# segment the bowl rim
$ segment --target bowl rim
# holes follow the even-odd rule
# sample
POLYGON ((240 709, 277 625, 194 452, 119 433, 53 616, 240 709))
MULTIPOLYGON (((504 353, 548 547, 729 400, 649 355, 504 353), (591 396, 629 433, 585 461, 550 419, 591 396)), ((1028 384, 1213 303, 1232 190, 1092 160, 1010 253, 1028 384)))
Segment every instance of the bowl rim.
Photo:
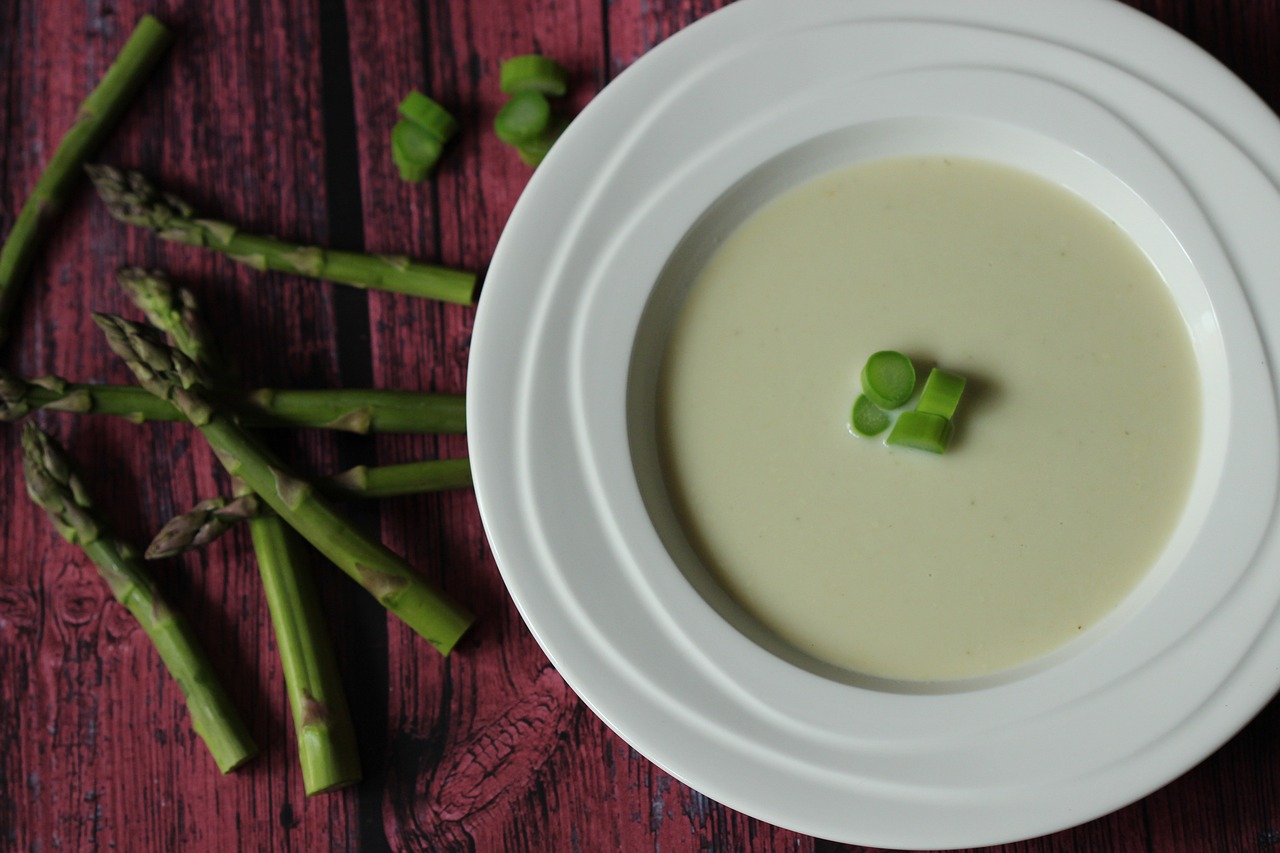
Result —
MULTIPOLYGON (((647 293, 602 291, 598 283, 612 267, 596 257, 633 218, 650 214, 619 186, 654 196, 677 170, 628 176, 642 158, 670 168, 691 145, 677 115, 723 118, 727 80, 756 58, 793 60, 789 74, 753 78, 768 104, 795 105, 785 86, 807 92, 878 78, 982 75, 1052 85, 1103 104, 1160 152, 1202 213, 1262 332, 1255 364, 1238 358, 1228 371, 1235 388, 1261 389, 1262 424, 1275 422, 1275 384, 1264 363, 1280 300, 1257 285, 1259 269, 1275 258, 1263 232, 1230 208, 1276 214, 1280 128, 1268 109, 1224 68, 1149 18, 1117 4, 1087 0, 1055 5, 982 0, 962 7, 936 0, 791 3, 741 0, 673 37, 622 75, 583 111, 532 179, 499 243, 478 311, 468 382, 468 424, 478 502, 498 566, 527 625, 571 686, 617 733, 660 766, 716 800, 776 824, 836 840, 896 847, 977 846, 1039 835, 1096 817, 1154 790, 1203 758, 1247 721, 1275 693, 1277 676, 1261 661, 1280 652, 1279 585, 1255 567, 1274 560, 1275 481, 1254 487, 1244 511, 1266 534, 1229 555, 1248 569, 1219 592, 1227 606, 1202 619, 1181 612, 1189 631, 1180 640, 1146 649, 1151 664, 1095 690, 1031 677, 993 691, 901 696, 799 675, 784 663, 741 647, 741 636, 717 619, 672 620, 707 604, 688 584, 652 587, 653 551, 637 557, 629 512, 600 512, 618 497, 591 457, 603 410, 608 435, 625 440, 626 380, 617 388, 617 360, 592 360, 592 340, 612 335, 629 347, 627 324, 638 317, 647 293), (706 649, 731 648, 774 684, 803 685, 808 699, 847 711, 870 708, 896 717, 871 734, 862 726, 833 727, 830 717, 799 718, 744 686, 751 673, 720 658, 707 667, 706 649), (1103 716, 1138 693, 1165 698, 1176 680, 1196 689, 1144 720, 1131 712, 1115 730, 1097 736, 1103 716), (994 693, 1025 703, 1022 715, 968 716, 964 728, 925 737, 928 725, 994 693), (867 42, 828 77, 795 83, 839 39, 867 42), (913 39, 960 54, 911 66, 878 47, 913 39), (1190 155, 1211 148, 1232 192, 1214 188, 1190 155), (1015 756, 1030 749, 1047 771, 1028 778, 1015 756), (627 307, 604 316, 585 307, 606 297, 627 307), (1113 100, 1138 94, 1141 116, 1113 100), (1048 60, 1019 60, 1031 46, 1048 60), (552 423, 532 423, 550 407, 552 423), (592 530, 571 534, 588 517, 592 530), (1048 692, 1028 698, 1030 683, 1048 692)), ((1224 478, 1277 468, 1274 440, 1251 449, 1252 467, 1232 456, 1224 478)), ((800 112, 816 125, 848 119, 800 112)), ((667 222, 676 239, 689 222, 667 222)))

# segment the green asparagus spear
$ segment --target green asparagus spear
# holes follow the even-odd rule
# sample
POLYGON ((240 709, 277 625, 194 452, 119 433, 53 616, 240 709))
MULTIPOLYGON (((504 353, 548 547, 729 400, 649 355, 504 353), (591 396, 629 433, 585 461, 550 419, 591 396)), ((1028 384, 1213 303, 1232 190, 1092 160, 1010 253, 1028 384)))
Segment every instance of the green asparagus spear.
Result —
POLYGON ((7 340, 9 322, 16 304, 19 287, 34 258, 36 248, 79 177, 81 168, 119 121, 140 86, 173 40, 170 31, 154 17, 145 14, 98 85, 81 104, 75 122, 62 138, 15 221, 0 253, 0 346, 7 340))
MULTIPOLYGON (((277 517, 258 514, 250 520, 250 532, 285 676, 299 752, 305 792, 308 796, 344 788, 361 781, 361 768, 355 734, 331 642, 307 561, 308 556, 297 534, 277 517)), ((133 269, 120 272, 119 281, 152 323, 167 334, 179 351, 188 357, 226 394, 232 372, 199 318, 197 302, 187 289, 174 289, 162 273, 133 269)), ((257 500, 253 492, 243 487, 239 499, 257 500)))
POLYGON ((153 643, 184 695, 194 730, 201 736, 223 774, 236 768, 256 754, 257 749, 186 620, 167 605, 130 547, 109 535, 99 520, 82 481, 62 449, 34 424, 25 425, 22 435, 23 460, 28 492, 34 502, 44 508, 60 534, 69 542, 79 545, 99 568, 99 573, 117 599, 134 616, 153 643))
MULTIPOLYGON (((357 466, 334 476, 317 481, 315 486, 330 498, 381 498, 467 487, 472 484, 468 458, 424 461, 385 466, 357 466)), ((217 497, 204 500, 187 512, 170 519, 155 537, 145 552, 146 559, 160 559, 202 547, 214 541, 240 522, 260 517, 271 512, 254 493, 233 498, 217 497)))
POLYGON ((127 362, 144 388, 174 404, 199 429, 230 474, 244 481, 284 520, 442 654, 448 654, 473 621, 472 615, 421 579, 404 560, 351 526, 313 486, 297 477, 265 447, 217 407, 193 361, 160 341, 152 328, 109 315, 94 314, 113 351, 127 362))
POLYGON ((86 166, 96 189, 114 217, 122 222, 151 230, 164 239, 212 249, 260 270, 277 270, 358 287, 384 290, 461 304, 472 304, 477 276, 471 273, 412 261, 404 257, 378 256, 292 244, 272 237, 247 234, 228 223, 200 217, 189 204, 174 196, 159 192, 146 178, 135 172, 123 172, 111 166, 86 166))
POLYGON ((305 792, 308 796, 348 787, 359 782, 362 774, 354 729, 319 599, 306 565, 308 557, 297 534, 278 517, 271 515, 251 519, 249 526, 284 671, 299 752, 305 792))
MULTIPOLYGON (((238 421, 247 426, 333 429, 363 434, 371 432, 418 433, 461 433, 465 431, 465 397, 460 395, 377 389, 287 390, 263 388, 248 392, 231 404, 238 421)), ((35 410, 43 410, 120 416, 134 422, 185 420, 182 412, 138 386, 72 383, 60 377, 49 376, 26 380, 0 369, 0 422, 19 420, 35 410)))

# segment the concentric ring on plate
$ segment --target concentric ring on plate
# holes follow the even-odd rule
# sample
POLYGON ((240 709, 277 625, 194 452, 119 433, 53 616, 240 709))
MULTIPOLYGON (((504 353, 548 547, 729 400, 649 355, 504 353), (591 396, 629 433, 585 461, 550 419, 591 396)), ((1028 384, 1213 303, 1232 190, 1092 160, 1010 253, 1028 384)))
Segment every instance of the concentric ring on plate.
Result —
POLYGON ((1257 220, 1280 221, 1280 202, 1271 179, 1232 141, 1256 131, 1222 130, 1167 92, 1185 85, 1224 104, 1239 93, 1225 71, 1205 77, 1200 55, 1146 19, 1096 3, 1071 4, 1044 23, 1045 9, 1010 4, 778 4, 746 1, 706 19, 636 64, 583 113, 536 174, 502 238, 481 303, 469 377, 470 438, 481 510, 504 579, 533 632, 571 685, 616 731, 647 756, 709 796, 761 818, 823 837, 883 846, 948 847, 987 844, 1048 832, 1115 809, 1173 778, 1230 736, 1275 689, 1274 674, 1260 688, 1257 659, 1280 648, 1273 539, 1277 459, 1274 385, 1264 355, 1280 309, 1255 283, 1280 265, 1277 248, 1257 220), (1012 677, 941 693, 897 691, 829 675, 767 651, 719 615, 671 557, 646 508, 645 438, 646 372, 656 339, 643 317, 663 308, 650 294, 680 242, 708 210, 745 210, 804 176, 862 158, 910 151, 977 155, 1030 169, 1070 187, 1121 221, 1162 270, 1191 328, 1206 392, 1203 452, 1185 521, 1157 569, 1105 632, 1012 677), (1171 52, 1199 75, 1193 85, 1175 74, 1160 87, 1108 60, 1092 40, 1128 30, 1171 52))

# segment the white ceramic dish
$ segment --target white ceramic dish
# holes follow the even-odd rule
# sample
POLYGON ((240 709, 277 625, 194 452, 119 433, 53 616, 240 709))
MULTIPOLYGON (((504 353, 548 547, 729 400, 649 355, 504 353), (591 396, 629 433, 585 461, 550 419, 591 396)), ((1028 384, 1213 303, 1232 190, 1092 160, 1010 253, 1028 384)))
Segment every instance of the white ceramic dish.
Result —
POLYGON ((1280 326, 1280 240, 1280 123, 1243 85, 1204 53, 1146 17, 1110 0, 863 0, 743 0, 689 27, 635 64, 584 110, 536 173, 500 241, 480 303, 468 382, 469 438, 480 510, 507 587, 548 657, 595 712, 641 753, 703 793, 748 814, 820 837, 882 847, 945 848, 986 845, 1040 835, 1100 816, 1151 792, 1204 758, 1249 720, 1280 687, 1280 558, 1274 532, 1278 466, 1276 386, 1267 364, 1280 326), (1149 577, 1107 622, 1046 659, 983 680, 927 685, 878 682, 825 668, 770 640, 712 583, 682 539, 663 495, 651 433, 654 382, 666 328, 693 273, 720 237, 763 202, 806 178, 859 160, 908 153, 956 154, 997 160, 1042 174, 1084 196, 1126 228, 1165 276, 1191 331, 1205 393, 1202 452, 1184 520, 1149 577))

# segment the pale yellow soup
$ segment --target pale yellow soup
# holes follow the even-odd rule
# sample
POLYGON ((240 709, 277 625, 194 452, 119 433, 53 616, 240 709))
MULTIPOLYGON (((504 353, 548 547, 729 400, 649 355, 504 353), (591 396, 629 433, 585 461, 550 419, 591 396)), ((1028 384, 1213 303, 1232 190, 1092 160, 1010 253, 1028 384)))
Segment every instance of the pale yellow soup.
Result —
POLYGON ((690 289, 665 353, 658 388, 659 451, 667 485, 686 535, 719 583, 769 630, 815 658, 861 673, 910 680, 957 679, 1010 668, 1056 649, 1103 619, 1131 592, 1158 557, 1184 507, 1197 454, 1200 407, 1198 372, 1187 330, 1162 279, 1127 234, 1090 204, 1044 179, 1000 165, 965 159, 915 158, 876 161, 826 175, 768 202, 717 249, 690 289), (944 456, 894 447, 852 433, 849 420, 865 358, 881 348, 910 354, 922 376, 935 364, 968 377, 952 444, 944 456))

